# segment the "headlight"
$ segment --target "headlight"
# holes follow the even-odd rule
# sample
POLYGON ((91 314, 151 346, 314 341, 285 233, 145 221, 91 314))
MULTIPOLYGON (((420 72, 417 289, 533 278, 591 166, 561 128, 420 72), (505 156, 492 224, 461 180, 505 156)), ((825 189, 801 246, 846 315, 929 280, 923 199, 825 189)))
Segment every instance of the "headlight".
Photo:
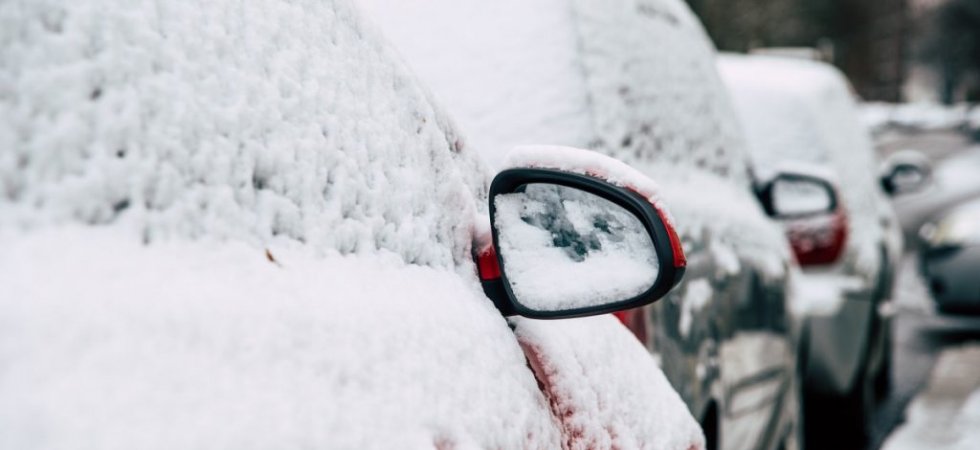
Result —
POLYGON ((975 244, 980 244, 980 202, 973 202, 963 207, 956 209, 935 224, 929 223, 923 226, 919 235, 932 247, 951 247, 975 244))

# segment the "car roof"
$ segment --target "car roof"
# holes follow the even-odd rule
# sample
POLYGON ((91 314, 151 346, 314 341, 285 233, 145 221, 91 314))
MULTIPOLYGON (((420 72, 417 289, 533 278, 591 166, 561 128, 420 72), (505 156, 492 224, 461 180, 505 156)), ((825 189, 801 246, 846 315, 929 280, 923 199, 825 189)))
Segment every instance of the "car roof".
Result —
POLYGON ((104 2, 45 4, 27 2, 2 18, 5 38, 2 74, 5 94, 0 99, 0 148, 0 224, 30 226, 47 223, 109 224, 126 220, 138 238, 150 242, 172 238, 231 238, 259 244, 274 241, 302 243, 325 253, 395 252, 409 263, 446 266, 468 261, 469 236, 460 231, 471 227, 477 211, 484 210, 488 172, 476 153, 466 148, 450 121, 381 39, 361 24, 358 12, 346 2, 330 1, 318 6, 302 5, 255 6, 234 14, 217 5, 203 6, 199 15, 169 4, 157 10, 110 11, 104 2))
POLYGON ((743 139, 713 65, 714 49, 700 24, 683 1, 669 0, 595 2, 571 0, 485 2, 476 0, 407 1, 359 0, 382 29, 397 45, 409 63, 458 120, 469 141, 497 165, 512 146, 524 144, 555 144, 596 149, 639 167, 671 165, 694 166, 740 182, 747 180, 743 139))

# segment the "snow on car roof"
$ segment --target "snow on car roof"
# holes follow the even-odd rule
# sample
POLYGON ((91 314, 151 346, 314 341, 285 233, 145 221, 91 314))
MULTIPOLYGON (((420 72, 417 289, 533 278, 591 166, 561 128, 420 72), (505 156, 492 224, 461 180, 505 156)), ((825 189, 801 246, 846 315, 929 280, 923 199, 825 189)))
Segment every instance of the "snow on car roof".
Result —
POLYGON ((492 164, 499 165, 511 147, 527 144, 551 144, 596 149, 631 164, 695 165, 744 183, 747 179, 741 136, 713 64, 714 51, 703 29, 686 5, 677 0, 592 2, 583 0, 505 1, 453 0, 419 1, 359 0, 401 51, 411 65, 459 121, 461 128, 492 164))
POLYGON ((300 242, 324 252, 355 253, 387 248, 409 262, 444 266, 468 259, 469 233, 475 212, 485 208, 486 172, 427 94, 373 33, 359 24, 359 13, 341 1, 246 5, 234 12, 225 2, 134 7, 119 0, 73 2, 19 2, 0 13, 0 40, 5 48, 0 60, 0 224, 21 226, 73 222, 103 224, 125 221, 148 243, 167 237, 208 237, 243 239, 258 244, 278 239, 300 242))
POLYGON ((521 448, 557 448, 561 435, 510 328, 481 291, 468 253, 474 220, 485 208, 487 173, 426 94, 346 1, 157 3, 134 3, 123 0, 40 2, 21 0, 0 7, 0 245, 0 448, 521 448))

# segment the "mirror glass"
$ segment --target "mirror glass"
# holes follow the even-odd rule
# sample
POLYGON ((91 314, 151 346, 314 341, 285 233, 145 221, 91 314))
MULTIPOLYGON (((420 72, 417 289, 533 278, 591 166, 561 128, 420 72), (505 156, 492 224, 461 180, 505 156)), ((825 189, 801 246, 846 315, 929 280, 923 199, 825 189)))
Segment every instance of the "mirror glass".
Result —
POLYGON ((519 192, 497 195, 494 200, 495 210, 494 225, 498 234, 498 247, 503 263, 502 267, 517 302, 533 311, 562 311, 610 304, 631 299, 651 288, 657 279, 659 264, 652 238, 638 218, 625 209, 601 197, 573 188, 550 184, 528 184, 519 192))
POLYGON ((833 199, 832 194, 826 185, 813 180, 798 178, 779 178, 774 181, 771 194, 773 210, 777 216, 796 216, 811 215, 831 212, 833 205, 833 199))

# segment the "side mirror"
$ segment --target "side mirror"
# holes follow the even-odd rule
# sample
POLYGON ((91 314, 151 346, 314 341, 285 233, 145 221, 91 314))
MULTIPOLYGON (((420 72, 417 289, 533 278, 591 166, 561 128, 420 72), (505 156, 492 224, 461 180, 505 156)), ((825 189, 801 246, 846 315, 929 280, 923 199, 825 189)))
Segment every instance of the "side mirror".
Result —
POLYGON ((838 207, 837 191, 831 182, 820 176, 797 173, 782 172, 773 177, 759 188, 757 193, 764 208, 769 215, 781 221, 792 249, 800 266, 816 266, 834 263, 840 258, 846 245, 848 234, 848 219, 843 209, 838 207))
POLYGON ((830 182, 817 176, 793 173, 780 173, 758 188, 758 196, 766 213, 775 218, 782 219, 792 219, 829 214, 836 210, 838 202, 836 191, 830 182))
POLYGON ((583 154, 588 154, 590 166, 602 166, 577 171, 567 168, 515 168, 502 171, 494 179, 489 190, 492 245, 477 254, 484 291, 505 315, 519 315, 531 318, 552 319, 597 315, 646 305, 662 297, 681 280, 686 264, 677 234, 663 212, 646 196, 628 186, 613 183, 595 173, 627 169, 632 177, 643 175, 615 160, 589 151, 551 147, 548 151, 569 153, 569 161, 580 160, 583 154))
POLYGON ((892 155, 884 162, 880 182, 883 190, 892 197, 921 190, 931 181, 931 164, 927 157, 913 150, 905 150, 892 155))

